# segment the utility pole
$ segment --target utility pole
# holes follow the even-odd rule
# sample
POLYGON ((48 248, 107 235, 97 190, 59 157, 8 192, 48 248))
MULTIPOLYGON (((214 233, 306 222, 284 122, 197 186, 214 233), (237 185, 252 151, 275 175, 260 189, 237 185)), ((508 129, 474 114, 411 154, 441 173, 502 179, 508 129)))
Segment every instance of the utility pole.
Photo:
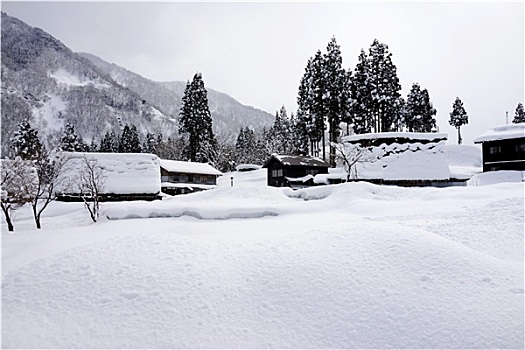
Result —
POLYGON ((508 125, 508 111, 506 111, 506 125, 508 125))

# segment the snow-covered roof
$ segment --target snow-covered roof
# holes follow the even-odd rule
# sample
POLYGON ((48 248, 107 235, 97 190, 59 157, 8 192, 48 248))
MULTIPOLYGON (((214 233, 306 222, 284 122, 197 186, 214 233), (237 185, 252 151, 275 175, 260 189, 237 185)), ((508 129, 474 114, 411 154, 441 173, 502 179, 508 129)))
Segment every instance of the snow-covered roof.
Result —
POLYGON ((490 141, 509 139, 521 138, 525 138, 525 123, 517 123, 519 124, 502 125, 494 128, 484 133, 474 140, 474 143, 480 143, 490 141))
POLYGON ((202 163, 182 161, 168 160, 160 159, 160 166, 164 169, 169 172, 173 172, 195 174, 216 175, 218 176, 223 174, 221 172, 210 165, 206 163, 202 163))
MULTIPOLYGON (((284 165, 300 166, 323 167, 330 167, 330 164, 326 163, 322 159, 313 157, 305 156, 281 155, 273 154, 272 157, 276 159, 284 165)), ((267 166, 271 159, 270 160, 262 167, 267 167, 267 166)))
MULTIPOLYGON (((67 168, 63 176, 73 181, 78 178, 79 174, 83 167, 84 158, 96 161, 96 165, 102 169, 105 178, 101 193, 130 194, 155 194, 160 192, 160 172, 159 159, 156 155, 140 153, 94 153, 72 152, 64 152, 68 159, 67 168)), ((69 186, 58 190, 61 192, 68 193, 75 193, 78 191, 74 184, 69 184, 69 186)))
POLYGON ((447 133, 424 133, 402 132, 386 132, 384 133, 372 133, 351 135, 343 137, 343 142, 357 142, 363 140, 390 139, 395 139, 396 142, 421 141, 434 141, 447 140, 447 133))
POLYGON ((361 148, 357 145, 350 143, 345 143, 345 150, 350 157, 357 152, 364 152, 359 161, 350 172, 352 179, 389 180, 448 180, 450 176, 446 152, 445 141, 429 142, 423 143, 419 142, 382 144, 376 147, 369 149, 365 149, 361 148))
POLYGON ((252 164, 240 164, 235 167, 236 171, 258 170, 262 167, 260 165, 252 164))

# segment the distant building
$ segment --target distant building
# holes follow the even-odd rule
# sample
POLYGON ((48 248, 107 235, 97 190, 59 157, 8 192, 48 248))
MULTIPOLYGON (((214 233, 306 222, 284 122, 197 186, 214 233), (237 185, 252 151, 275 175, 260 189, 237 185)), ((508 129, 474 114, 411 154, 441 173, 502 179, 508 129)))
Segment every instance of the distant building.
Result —
POLYGON ((504 125, 496 127, 481 135, 473 141, 482 145, 483 171, 510 170, 516 170, 525 171, 525 123, 517 123, 519 124, 504 125))
POLYGON ((217 187, 217 178, 223 174, 221 172, 210 165, 205 163, 201 163, 169 160, 160 160, 160 167, 161 189, 163 193, 172 195, 185 194, 205 190, 212 189, 217 187))
POLYGON ((447 135, 443 133, 424 133, 391 132, 387 133, 374 133, 354 135, 343 137, 343 143, 346 155, 350 162, 355 162, 347 173, 350 181, 366 180, 372 183, 405 186, 449 186, 456 182, 464 184, 466 179, 459 181, 451 180, 446 151, 446 145, 447 135))
POLYGON ((310 186, 314 185, 314 177, 318 174, 327 174, 330 164, 327 163, 318 158, 303 156, 281 155, 274 155, 262 166, 267 169, 268 186, 281 187, 289 187, 296 188, 310 186))
POLYGON ((260 165, 252 164, 240 164, 236 166, 235 169, 238 172, 244 172, 257 170, 261 169, 261 167, 260 165))

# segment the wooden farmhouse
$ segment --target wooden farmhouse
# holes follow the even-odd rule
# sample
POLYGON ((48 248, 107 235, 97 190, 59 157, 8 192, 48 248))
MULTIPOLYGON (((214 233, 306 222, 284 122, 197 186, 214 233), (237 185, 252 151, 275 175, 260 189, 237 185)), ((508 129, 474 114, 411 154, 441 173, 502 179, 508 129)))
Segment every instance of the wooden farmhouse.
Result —
POLYGON ((281 155, 274 155, 262 166, 267 169, 268 186, 281 187, 286 187, 299 188, 314 185, 314 177, 318 174, 327 174, 330 164, 327 163, 318 158, 303 156, 281 155))
POLYGON ((126 153, 94 153, 72 152, 63 152, 62 154, 67 160, 55 191, 58 200, 67 201, 82 201, 82 197, 86 195, 79 187, 80 174, 88 172, 86 167, 88 163, 94 166, 95 172, 100 175, 99 190, 99 201, 155 200, 160 198, 160 170, 159 159, 156 155, 150 154, 126 153))
POLYGON ((465 180, 459 181, 451 180, 446 150, 447 135, 442 133, 425 133, 391 132, 387 133, 373 133, 347 136, 342 139, 346 156, 352 165, 350 169, 346 169, 349 181, 363 180, 378 184, 405 186, 449 186, 461 182, 465 185, 465 180))
POLYGON ((160 160, 160 170, 161 188, 162 192, 171 195, 185 194, 205 190, 212 189, 217 187, 217 178, 223 174, 221 172, 210 165, 205 163, 201 163, 169 160, 160 160))
POLYGON ((512 170, 525 171, 525 123, 515 124, 499 126, 479 136, 474 142, 482 145, 483 172, 502 170, 512 170))

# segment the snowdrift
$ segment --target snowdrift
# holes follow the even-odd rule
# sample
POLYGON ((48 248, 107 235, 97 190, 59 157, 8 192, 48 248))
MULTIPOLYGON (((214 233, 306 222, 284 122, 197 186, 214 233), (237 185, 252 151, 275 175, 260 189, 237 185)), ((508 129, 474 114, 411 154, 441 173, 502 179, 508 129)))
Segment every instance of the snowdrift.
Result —
POLYGON ((265 171, 225 174, 217 189, 155 202, 103 203, 103 212, 113 219, 91 224, 80 203, 53 203, 43 220, 42 232, 33 228, 30 210, 20 209, 15 224, 15 234, 3 233, 2 346, 6 348, 522 348, 524 341, 523 183, 506 183, 476 187, 426 188, 402 188, 356 183, 292 190, 265 187, 265 171), (232 189, 229 177, 235 178, 232 189))

